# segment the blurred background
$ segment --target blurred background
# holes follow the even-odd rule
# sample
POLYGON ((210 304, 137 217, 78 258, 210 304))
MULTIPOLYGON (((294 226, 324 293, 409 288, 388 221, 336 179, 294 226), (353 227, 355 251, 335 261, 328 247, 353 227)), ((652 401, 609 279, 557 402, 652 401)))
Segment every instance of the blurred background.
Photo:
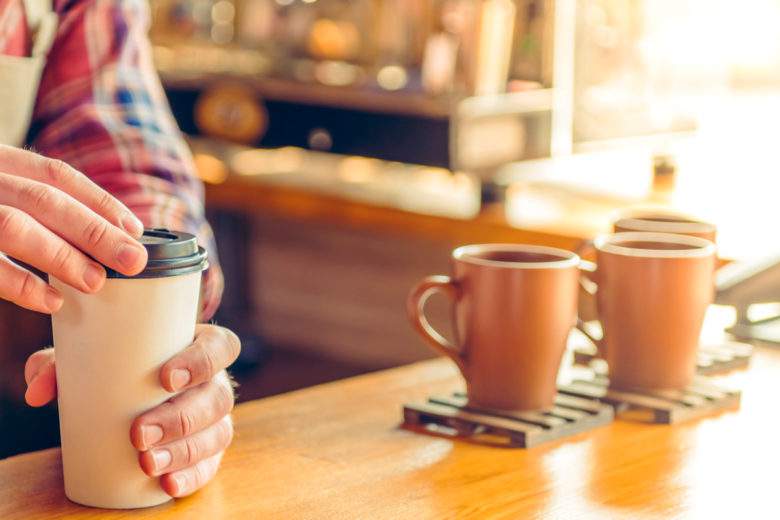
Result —
MULTIPOLYGON (((774 214, 780 187, 780 37, 780 0, 379 0, 151 0, 153 56, 177 121, 189 140, 206 192, 207 211, 217 236, 228 288, 216 321, 239 332, 245 346, 234 372, 242 401, 432 357, 405 321, 404 301, 408 290, 422 275, 448 272, 448 254, 453 246, 473 242, 524 242, 575 248, 580 241, 608 229, 615 212, 631 206, 675 208, 718 224, 720 255, 728 259, 754 259, 779 246, 774 214)), ((0 438, 0 456, 57 444, 56 409, 32 410, 23 406, 23 364, 28 354, 51 341, 48 325, 40 317, 2 304, 0 318, 0 422, 15 426, 0 438)), ((447 303, 432 301, 433 322, 446 323, 447 303)))

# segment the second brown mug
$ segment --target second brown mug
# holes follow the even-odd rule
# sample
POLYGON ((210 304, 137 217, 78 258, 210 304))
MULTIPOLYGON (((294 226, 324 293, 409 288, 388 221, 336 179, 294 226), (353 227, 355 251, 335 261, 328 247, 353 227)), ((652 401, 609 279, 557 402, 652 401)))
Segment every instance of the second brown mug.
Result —
POLYGON ((568 337, 576 319, 579 256, 571 252, 549 247, 510 244, 465 245, 453 251, 451 260, 453 274, 449 276, 439 275, 426 277, 412 290, 407 301, 408 314, 412 324, 433 349, 450 357, 458 366, 466 380, 469 403, 482 407, 509 410, 534 410, 552 407, 556 393, 556 378, 568 337), (436 291, 446 292, 454 301, 455 340, 452 344, 433 328, 425 318, 424 307, 427 298, 436 291))
MULTIPOLYGON (((623 389, 682 389, 689 385, 694 377, 701 329, 706 310, 713 298, 713 280, 715 256, 715 244, 702 238, 675 234, 637 232, 606 235, 593 241, 597 254, 596 272, 583 279, 583 284, 595 300, 596 313, 604 334, 600 340, 591 337, 608 363, 610 386, 623 389)), ((590 337, 589 331, 580 322, 579 329, 590 337)))

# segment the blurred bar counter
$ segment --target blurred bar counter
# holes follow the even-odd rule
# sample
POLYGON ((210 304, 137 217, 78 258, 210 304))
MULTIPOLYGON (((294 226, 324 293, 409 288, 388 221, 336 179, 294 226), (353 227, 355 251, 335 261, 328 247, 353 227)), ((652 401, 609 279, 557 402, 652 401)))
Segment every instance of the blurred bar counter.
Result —
POLYGON ((772 150, 764 150, 763 160, 757 150, 712 156, 707 150, 721 145, 691 136, 676 136, 673 144, 658 145, 658 140, 635 140, 599 150, 557 158, 513 162, 499 169, 496 178, 505 191, 505 201, 480 206, 480 182, 472 176, 442 168, 304 150, 300 148, 257 149, 203 138, 190 138, 198 170, 207 187, 207 204, 211 208, 313 224, 324 224, 438 243, 448 246, 471 242, 520 241, 573 249, 582 240, 609 230, 617 212, 631 207, 660 208, 682 211, 717 224, 721 257, 732 259, 748 259, 760 256, 774 243, 771 221, 765 218, 775 199, 777 181, 770 175, 772 150), (766 240, 755 240, 755 233, 765 234, 766 240), (751 196, 742 197, 748 187, 751 196))
POLYGON ((205 139, 190 139, 199 174, 207 185, 207 204, 212 209, 239 210, 248 214, 282 218, 314 224, 329 224, 417 239, 429 240, 449 245, 471 241, 527 241, 572 247, 583 237, 521 228, 511 224, 504 214, 504 205, 498 204, 480 207, 480 183, 473 177, 442 168, 386 161, 370 158, 309 151, 300 148, 256 149, 205 139))

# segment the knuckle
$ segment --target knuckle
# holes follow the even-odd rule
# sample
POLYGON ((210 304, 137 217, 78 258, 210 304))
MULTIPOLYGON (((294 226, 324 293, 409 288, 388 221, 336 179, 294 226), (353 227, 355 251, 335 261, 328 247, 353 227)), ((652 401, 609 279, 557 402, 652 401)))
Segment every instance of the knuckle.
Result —
POLYGON ((180 435, 185 437, 194 432, 195 422, 193 418, 187 411, 182 409, 177 413, 178 425, 180 435))
POLYGON ((204 376, 211 377, 217 373, 221 368, 218 364, 213 350, 207 347, 202 348, 202 361, 203 369, 205 373, 204 376))
POLYGON ((43 184, 34 185, 30 190, 30 201, 35 209, 42 211, 50 211, 56 208, 57 204, 57 193, 55 189, 43 184))
POLYGON ((84 234, 86 242, 90 247, 95 247, 103 243, 109 230, 108 223, 104 220, 96 218, 89 222, 84 229, 84 234))
POLYGON ((72 170, 68 164, 61 160, 57 159, 45 159, 45 170, 47 179, 50 184, 56 185, 67 181, 72 175, 72 170))
POLYGON ((193 474, 194 488, 196 489, 202 487, 209 479, 209 474, 208 461, 204 460, 199 462, 193 467, 194 471, 193 474))
POLYGON ((104 212, 114 209, 115 205, 115 199, 107 192, 101 190, 97 204, 97 209, 104 212))
POLYGON ((226 447, 232 442, 234 433, 232 422, 228 416, 225 420, 220 421, 217 432, 217 439, 219 447, 226 447))
POLYGON ((188 466, 194 464, 200 460, 201 456, 201 452, 200 448, 198 444, 195 440, 191 438, 184 439, 185 462, 188 466))
POLYGON ((224 413, 228 413, 232 410, 234 403, 234 397, 232 389, 227 384, 217 383, 212 383, 217 386, 217 390, 215 396, 216 403, 219 411, 224 413))
POLYGON ((50 199, 49 193, 47 192, 48 186, 44 184, 32 182, 26 182, 19 187, 18 195, 20 200, 27 206, 37 209, 45 208, 50 199))
POLYGON ((17 301, 27 301, 33 298, 38 282, 38 278, 32 273, 27 271, 21 276, 16 293, 17 301))
POLYGON ((52 264, 54 268, 60 271, 65 271, 69 270, 70 265, 73 259, 74 249, 68 245, 64 243, 58 246, 52 257, 52 264))
POLYGON ((24 233, 26 226, 26 219, 21 211, 15 209, 4 205, 0 210, 0 234, 6 237, 10 237, 19 236, 24 233))

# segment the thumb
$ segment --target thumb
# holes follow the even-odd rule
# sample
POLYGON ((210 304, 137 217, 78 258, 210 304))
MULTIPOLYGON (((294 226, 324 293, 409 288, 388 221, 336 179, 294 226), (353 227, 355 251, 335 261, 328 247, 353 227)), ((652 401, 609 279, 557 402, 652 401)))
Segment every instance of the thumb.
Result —
POLYGON ((36 352, 28 358, 25 368, 25 378, 28 384, 25 399, 28 404, 35 407, 43 406, 56 397, 56 377, 54 361, 54 350, 50 348, 36 352))

